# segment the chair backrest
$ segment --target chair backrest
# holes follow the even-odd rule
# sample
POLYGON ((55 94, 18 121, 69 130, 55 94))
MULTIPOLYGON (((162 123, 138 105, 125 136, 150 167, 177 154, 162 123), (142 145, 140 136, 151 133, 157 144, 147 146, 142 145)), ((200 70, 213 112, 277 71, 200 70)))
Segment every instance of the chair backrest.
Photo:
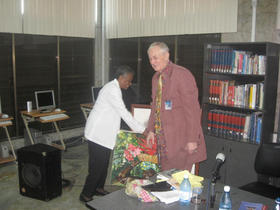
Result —
POLYGON ((276 177, 280 177, 280 144, 272 143, 268 143, 264 144, 261 144, 257 152, 257 154, 255 160, 255 169, 257 173, 270 176, 276 177))

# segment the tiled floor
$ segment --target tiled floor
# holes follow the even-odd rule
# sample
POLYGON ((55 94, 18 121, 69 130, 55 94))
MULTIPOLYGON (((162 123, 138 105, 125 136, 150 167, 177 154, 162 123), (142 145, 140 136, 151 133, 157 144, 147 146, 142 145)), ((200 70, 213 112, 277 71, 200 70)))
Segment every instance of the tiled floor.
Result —
MULTIPOLYGON (((82 189, 87 173, 88 156, 87 143, 85 142, 79 144, 75 146, 69 147, 67 151, 62 153, 62 174, 63 178, 68 180, 71 182, 70 186, 63 188, 62 195, 53 199, 49 201, 43 201, 24 196, 19 193, 18 178, 18 171, 17 164, 13 163, 5 164, 0 166, 0 209, 3 210, 64 210, 80 210, 87 209, 84 204, 79 201, 79 195, 82 189)), ((106 182, 105 190, 112 191, 119 189, 119 187, 113 186, 110 185, 110 172, 109 170, 106 182)))

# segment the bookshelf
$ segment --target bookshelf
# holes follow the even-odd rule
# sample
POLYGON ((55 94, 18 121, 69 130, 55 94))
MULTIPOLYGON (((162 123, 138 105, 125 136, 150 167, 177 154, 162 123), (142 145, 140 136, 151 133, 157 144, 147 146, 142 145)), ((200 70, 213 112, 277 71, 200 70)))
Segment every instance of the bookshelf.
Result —
POLYGON ((262 143, 271 142, 275 124, 275 111, 277 96, 280 45, 273 43, 263 42, 261 43, 220 43, 206 44, 204 52, 203 91, 202 106, 203 112, 202 121, 202 125, 207 146, 208 158, 200 167, 201 175, 208 176, 211 174, 211 162, 213 162, 217 153, 221 152, 225 153, 227 160, 223 170, 221 171, 222 177, 221 181, 234 186, 238 186, 258 178, 254 170, 254 160, 258 145, 262 143), (236 173, 231 169, 233 168, 237 171, 236 173), (243 177, 240 179, 235 177, 243 177))

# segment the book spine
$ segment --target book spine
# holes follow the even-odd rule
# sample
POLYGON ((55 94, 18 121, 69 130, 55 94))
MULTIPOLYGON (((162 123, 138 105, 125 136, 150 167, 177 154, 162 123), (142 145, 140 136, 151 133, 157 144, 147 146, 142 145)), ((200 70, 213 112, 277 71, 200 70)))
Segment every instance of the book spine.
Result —
POLYGON ((260 144, 261 137, 262 123, 262 119, 263 118, 259 117, 257 119, 257 123, 256 138, 256 143, 259 144, 260 144))
POLYGON ((213 80, 210 80, 209 87, 209 99, 208 97, 209 103, 212 103, 213 91, 213 80))
POLYGON ((240 138, 239 138, 242 142, 244 139, 244 131, 245 127, 246 115, 245 114, 241 114, 240 119, 241 117, 240 122, 240 138))
POLYGON ((238 65, 237 73, 240 74, 242 74, 243 60, 244 54, 240 52, 239 54, 238 65))
POLYGON ((218 114, 216 110, 212 110, 212 134, 217 136, 218 126, 218 114))
POLYGON ((249 140, 250 127, 251 117, 250 115, 246 115, 245 120, 244 130, 243 135, 243 140, 246 142, 250 141, 249 140))
POLYGON ((230 136, 230 126, 229 117, 229 113, 228 111, 224 111, 224 138, 229 138, 230 136))
POLYGON ((207 126, 208 133, 211 133, 212 131, 213 115, 212 110, 209 110, 208 115, 208 128, 207 126))

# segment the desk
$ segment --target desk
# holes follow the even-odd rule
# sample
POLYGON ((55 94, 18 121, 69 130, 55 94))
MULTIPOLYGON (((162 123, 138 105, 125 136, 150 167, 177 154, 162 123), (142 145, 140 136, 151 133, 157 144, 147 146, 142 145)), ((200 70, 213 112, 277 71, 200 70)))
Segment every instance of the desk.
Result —
POLYGON ((12 125, 12 123, 13 117, 3 118, 0 117, 0 123, 1 121, 0 127, 2 127, 4 129, 8 139, 9 143, 10 144, 13 156, 11 156, 7 158, 0 158, 0 165, 1 163, 5 163, 9 162, 14 161, 16 160, 16 156, 13 145, 11 141, 11 140, 7 127, 8 126, 12 125), (1 122, 7 122, 5 123, 1 124, 3 123, 1 122))
POLYGON ((29 127, 29 123, 31 122, 38 121, 42 123, 48 123, 52 122, 54 125, 57 133, 58 133, 61 143, 61 145, 58 145, 53 143, 52 146, 59 148, 57 149, 65 150, 66 148, 64 143, 62 134, 61 134, 57 124, 57 121, 61 121, 64 120, 69 119, 69 116, 66 116, 66 117, 49 120, 41 120, 40 117, 58 114, 64 113, 67 112, 63 110, 56 112, 58 111, 54 111, 45 113, 40 112, 36 110, 32 110, 32 112, 22 111, 21 110, 21 115, 23 119, 27 132, 32 144, 34 144, 34 140, 31 134, 29 127))
MULTIPOLYGON (((171 210, 195 209, 199 210, 201 209, 206 210, 206 204, 195 205, 191 203, 189 206, 181 206, 178 201, 170 204, 165 204, 160 202, 150 203, 143 203, 136 198, 130 197, 125 194, 124 189, 120 190, 116 191, 105 196, 93 200, 87 203, 86 204, 89 209, 94 208, 98 210, 112 210, 110 209, 119 210, 143 210, 147 209, 152 210, 166 209, 171 210)), ((238 210, 241 202, 241 201, 245 201, 258 203, 262 203, 268 206, 268 209, 273 209, 274 204, 274 200, 254 194, 241 190, 237 188, 231 187, 232 210, 238 210)), ((216 200, 214 208, 210 208, 209 204, 209 210, 218 209, 219 203, 220 198, 223 191, 223 185, 217 182, 216 187, 216 200)), ((202 198, 206 199, 207 189, 206 183, 202 194, 202 198)))
POLYGON ((87 120, 87 118, 89 114, 93 107, 93 103, 87 103, 83 104, 80 104, 80 107, 83 113, 86 120, 87 120))

